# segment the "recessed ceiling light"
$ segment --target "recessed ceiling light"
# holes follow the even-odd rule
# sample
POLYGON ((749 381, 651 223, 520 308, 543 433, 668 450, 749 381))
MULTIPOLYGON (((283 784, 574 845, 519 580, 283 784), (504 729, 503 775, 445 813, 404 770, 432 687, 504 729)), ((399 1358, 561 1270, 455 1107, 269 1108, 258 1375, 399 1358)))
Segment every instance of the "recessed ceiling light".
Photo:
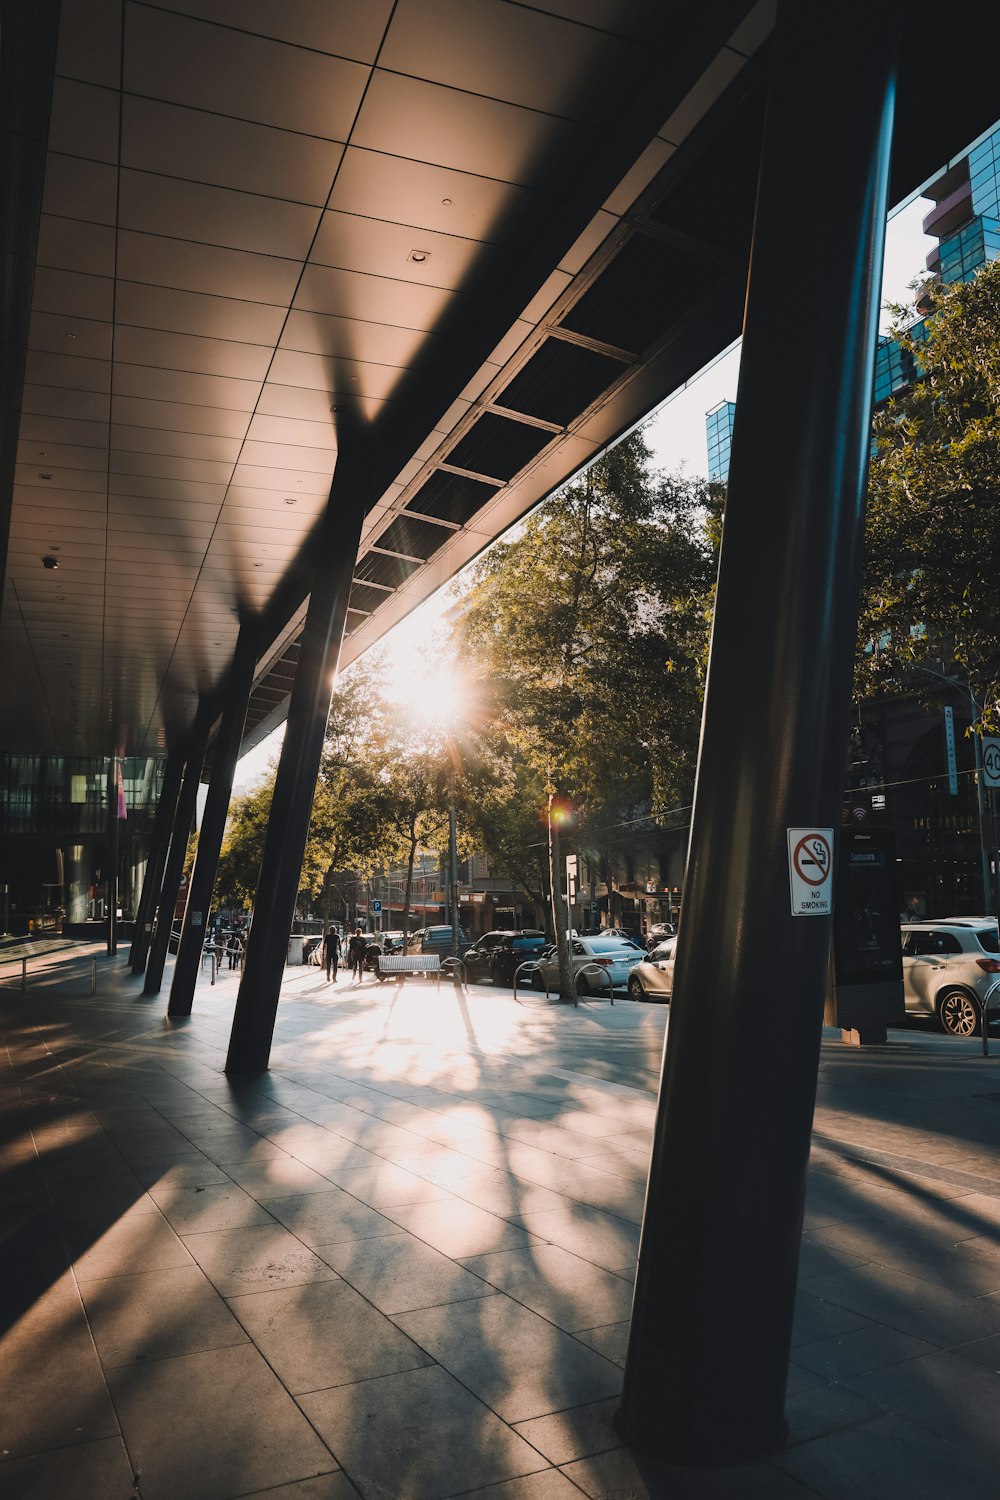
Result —
POLYGON ((59 565, 58 559, 49 555, 47 555, 42 558, 43 567, 49 570, 57 569, 59 565))
POLYGON ((297 504, 297 497, 284 497, 284 503, 289 506, 293 506, 297 504))
POLYGON ((65 339, 73 342, 76 338, 76 334, 72 332, 67 332, 65 335, 65 339))
POLYGON ((412 262, 417 263, 423 263, 430 259, 430 252, 417 248, 413 248, 409 253, 408 259, 412 262))
POLYGON ((53 476, 50 472, 41 472, 40 470, 38 477, 45 481, 51 480, 53 476))
POLYGON ((255 562, 252 566, 256 569, 259 569, 263 567, 263 563, 259 562, 255 562))
POLYGON ((446 197, 441 200, 443 206, 448 207, 452 206, 453 199, 446 197))

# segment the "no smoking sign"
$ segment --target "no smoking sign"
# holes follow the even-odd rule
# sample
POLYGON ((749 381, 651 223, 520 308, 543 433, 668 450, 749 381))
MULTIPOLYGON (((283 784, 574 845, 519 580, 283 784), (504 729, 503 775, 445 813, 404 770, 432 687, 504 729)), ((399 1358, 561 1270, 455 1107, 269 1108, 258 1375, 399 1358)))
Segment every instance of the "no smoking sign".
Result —
POLYGON ((833 829, 789 828, 787 832, 791 905, 792 915, 826 915, 832 912, 833 829))

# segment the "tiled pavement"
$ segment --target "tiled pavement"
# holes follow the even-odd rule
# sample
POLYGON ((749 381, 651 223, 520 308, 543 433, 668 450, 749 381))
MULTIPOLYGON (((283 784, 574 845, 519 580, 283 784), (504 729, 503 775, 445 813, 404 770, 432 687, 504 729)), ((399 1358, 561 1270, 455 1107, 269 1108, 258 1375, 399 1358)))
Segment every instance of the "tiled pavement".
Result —
POLYGON ((576 1011, 475 986, 464 999, 445 985, 326 987, 315 970, 288 970, 271 1072, 236 1088, 222 1074, 237 976, 200 984, 192 1019, 169 1025, 121 960, 101 959, 98 996, 88 998, 84 964, 66 958, 21 995, 0 991, 6 1055, 0 1058, 0 1493, 12 1500, 235 1500, 434 1500, 473 1495, 482 1500, 805 1500, 998 1500, 1000 1481, 1000 1059, 983 1059, 978 1045, 914 1029, 861 1054, 825 1040, 788 1400, 789 1446, 771 1461, 725 1471, 678 1470, 622 1448, 614 1432, 665 1009, 595 1001, 576 1011))

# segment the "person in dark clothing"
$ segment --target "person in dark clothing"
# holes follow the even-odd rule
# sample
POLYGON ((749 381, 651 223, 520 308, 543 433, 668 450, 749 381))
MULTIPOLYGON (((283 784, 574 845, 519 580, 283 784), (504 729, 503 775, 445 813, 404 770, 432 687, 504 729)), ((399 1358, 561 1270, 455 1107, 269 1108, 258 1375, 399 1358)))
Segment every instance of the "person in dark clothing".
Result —
POLYGON ((365 954, 368 941, 359 925, 351 937, 348 946, 352 977, 356 976, 360 981, 362 974, 365 954))
POLYGON ((325 965, 327 981, 336 982, 340 952, 340 941, 339 936, 335 928, 331 927, 325 932, 323 939, 323 960, 325 965))

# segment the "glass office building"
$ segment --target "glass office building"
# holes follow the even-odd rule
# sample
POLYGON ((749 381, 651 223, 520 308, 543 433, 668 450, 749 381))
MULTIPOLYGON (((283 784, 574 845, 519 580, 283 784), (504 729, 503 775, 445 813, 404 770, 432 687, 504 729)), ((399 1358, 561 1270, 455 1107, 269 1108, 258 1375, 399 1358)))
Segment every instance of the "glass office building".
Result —
POLYGON ((732 433, 736 407, 735 402, 724 400, 706 414, 706 429, 708 452, 708 468, 710 480, 722 483, 727 482, 729 469, 732 433))
POLYGON ((117 832, 119 907, 126 920, 133 912, 138 895, 163 774, 163 762, 150 758, 127 757, 120 760, 122 798, 114 792, 109 806, 109 761, 105 759, 0 754, 0 932, 60 932, 105 917, 110 859, 117 832), (118 829, 110 828, 114 816, 118 829))

